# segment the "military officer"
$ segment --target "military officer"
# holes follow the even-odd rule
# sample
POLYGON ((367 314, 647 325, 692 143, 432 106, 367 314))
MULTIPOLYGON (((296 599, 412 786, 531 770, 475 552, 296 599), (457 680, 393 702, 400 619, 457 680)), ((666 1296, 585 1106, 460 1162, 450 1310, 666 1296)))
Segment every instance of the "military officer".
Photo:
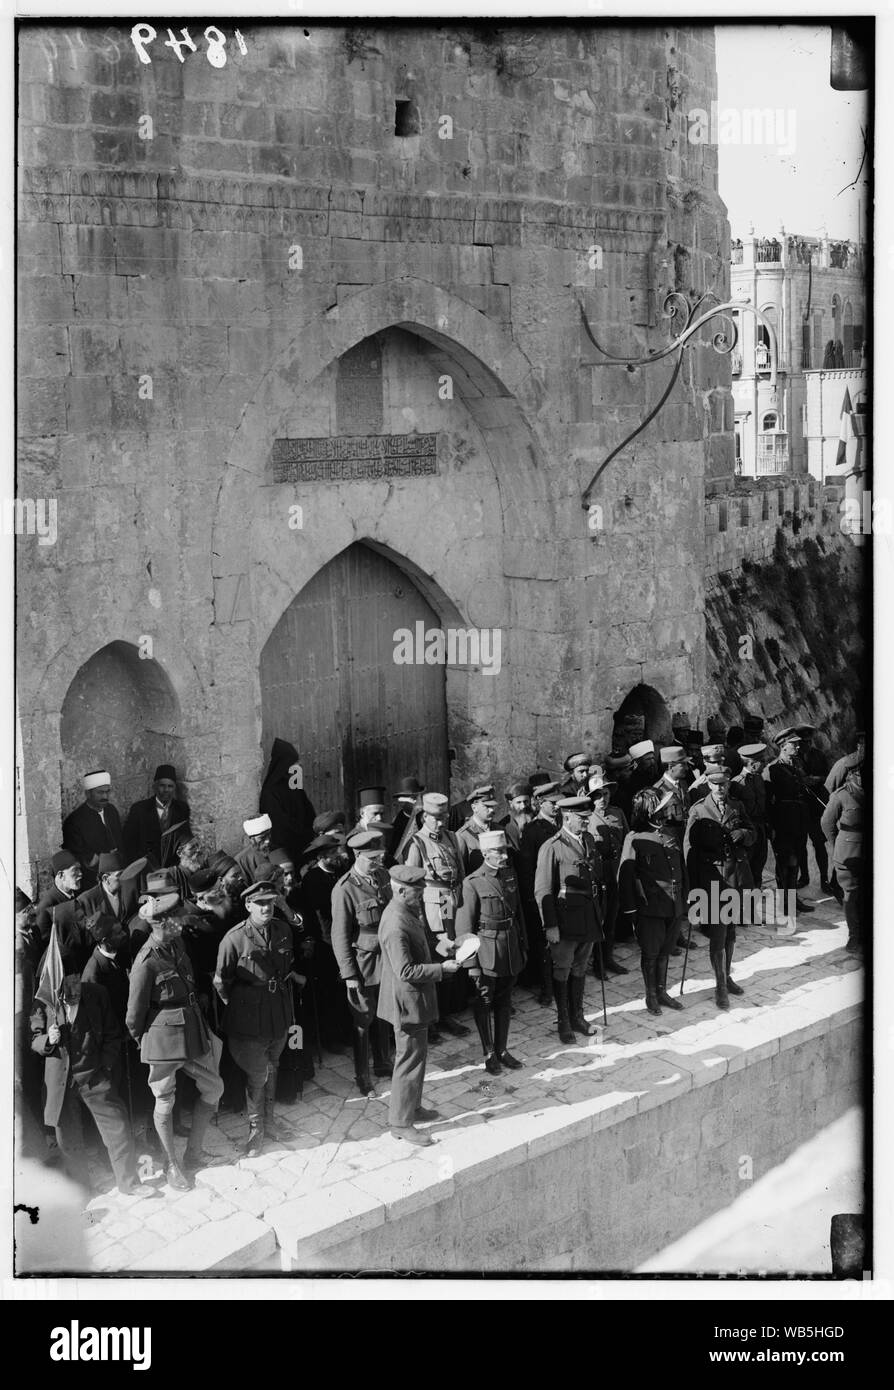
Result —
POLYGON ((541 784, 536 788, 534 802, 538 812, 522 832, 520 849, 516 863, 523 913, 528 941, 528 958, 526 973, 533 988, 539 989, 538 1003, 543 1007, 553 1006, 552 959, 536 899, 535 884, 538 855, 543 844, 557 833, 559 826, 558 802, 563 799, 559 783, 554 781, 541 784))
POLYGON ((220 1042, 208 1028, 197 999, 191 964, 181 940, 183 918, 176 915, 179 897, 174 893, 151 898, 151 933, 134 960, 131 970, 126 1023, 129 1033, 139 1043, 141 1060, 149 1065, 149 1086, 155 1098, 154 1123, 165 1155, 167 1182, 177 1190, 188 1190, 192 1185, 191 1178, 203 1160, 203 1139, 224 1088, 219 1074, 220 1042), (181 1070, 195 1081, 200 1096, 193 1109, 192 1125, 183 1161, 179 1163, 174 1144, 173 1114, 177 1073, 181 1070))
POLYGON ((682 849, 685 857, 688 853, 692 825, 699 819, 711 819, 722 825, 725 832, 725 855, 724 876, 727 886, 739 889, 750 889, 754 884, 749 861, 749 851, 757 839, 757 834, 745 810, 742 800, 731 795, 731 777, 727 768, 707 773, 708 794, 695 803, 689 812, 682 849))
POLYGON ((824 785, 826 791, 830 794, 844 785, 851 768, 862 765, 865 757, 866 741, 865 731, 858 731, 855 736, 855 750, 836 760, 827 777, 824 785))
POLYGON ((477 786, 469 793, 468 800, 471 807, 471 814, 455 834, 459 845, 464 877, 482 864, 483 858, 478 841, 481 833, 491 829, 497 803, 493 784, 477 786))
MULTIPOLYGON (((806 801, 807 819, 807 835, 813 847, 819 873, 822 892, 831 894, 833 890, 829 880, 828 861, 825 838, 822 831, 821 821, 828 799, 825 782, 829 770, 828 761, 814 744, 813 737, 816 731, 811 725, 800 725, 795 729, 802 739, 800 758, 808 793, 806 801)), ((810 879, 806 841, 799 863, 798 888, 809 887, 810 879)))
MULTIPOLYGON (((774 849, 777 885, 785 893, 786 914, 793 897, 798 911, 813 912, 813 907, 796 896, 800 857, 806 845, 807 829, 807 786, 801 770, 799 756, 802 739, 793 727, 781 731, 777 737, 778 757, 764 768, 763 774, 767 795, 767 815, 771 842, 774 849)), ((776 928, 779 935, 793 935, 795 927, 788 919, 785 924, 776 928)))
POLYGON ((677 835, 681 848, 691 804, 687 787, 689 768, 684 748, 671 745, 660 750, 660 760, 663 770, 661 778, 653 784, 662 799, 669 798, 665 804, 664 824, 666 829, 677 835))
POLYGON ((763 880, 763 872, 767 857, 768 845, 766 817, 766 788, 762 774, 767 747, 764 742, 742 744, 738 750, 743 764, 742 771, 731 780, 730 791, 734 796, 737 788, 745 811, 756 833, 756 838, 748 853, 754 887, 760 888, 763 880))
POLYGON ((848 930, 847 951, 857 953, 863 945, 863 899, 864 883, 863 860, 864 810, 865 795, 863 786, 861 765, 849 768, 844 786, 833 790, 822 818, 822 827, 829 845, 829 852, 839 886, 843 894, 845 918, 848 930))
POLYGON ((559 1037, 563 1043, 574 1043, 574 1034, 591 1035, 597 1031, 583 1016, 585 977, 595 943, 603 941, 603 911, 600 899, 602 868, 598 846, 585 827, 592 808, 588 797, 570 797, 556 803, 563 819, 558 833, 546 840, 539 851, 535 880, 535 896, 550 948, 559 1037))
POLYGON ((371 1043, 374 1074, 382 1078, 392 1074, 391 1048, 387 1025, 375 1017, 381 973, 381 953, 378 930, 383 911, 391 895, 390 878, 384 866, 386 850, 386 832, 373 825, 348 838, 347 846, 355 855, 355 862, 334 887, 331 900, 332 923, 331 936, 332 946, 347 993, 347 1000, 353 1022, 353 1041, 356 1084, 362 1095, 376 1094, 369 1070, 371 1043))
POLYGON ((439 1119, 438 1112, 421 1105, 427 1054, 428 1025, 437 1017, 436 986, 460 968, 454 959, 433 962, 429 950, 429 935, 421 909, 425 878, 423 868, 398 864, 389 871, 392 895, 383 912, 379 932, 382 956, 381 979, 377 1005, 378 1018, 384 1026, 393 1025, 396 1049, 389 1107, 390 1135, 418 1147, 432 1144, 429 1136, 416 1128, 417 1123, 439 1119))
MULTIPOLYGON (((690 810, 684 843, 684 853, 691 886, 710 891, 710 882, 717 881, 725 892, 725 902, 730 902, 730 889, 739 892, 753 888, 754 882, 749 855, 758 838, 758 833, 746 812, 744 802, 731 796, 731 779, 728 769, 708 773, 709 793, 690 810), (720 837, 699 828, 706 820, 720 826, 720 837)), ((736 940, 735 923, 726 922, 729 913, 725 913, 723 922, 712 924, 709 932, 711 961, 715 974, 716 1002, 722 1010, 728 1007, 727 994, 740 995, 745 991, 731 979, 731 966, 736 940)), ((738 915, 740 922, 746 919, 741 909, 738 915)))
POLYGON ((681 1010, 684 1006, 666 992, 669 959, 686 919, 688 889, 684 862, 676 832, 664 824, 664 799, 652 786, 638 792, 633 801, 632 828, 625 841, 619 866, 619 894, 621 910, 635 920, 637 938, 639 942, 647 1012, 656 1016, 661 1014, 663 1005, 674 1010, 681 1010))
POLYGON ((249 841, 248 845, 235 855, 235 859, 248 883, 253 884, 268 877, 271 869, 269 854, 271 842, 272 821, 267 813, 243 821, 243 830, 249 841))
MULTIPOLYGON (((455 939, 455 920, 460 899, 463 870, 462 857, 456 835, 447 828, 449 810, 448 797, 439 793, 426 793, 422 799, 422 823, 405 846, 406 864, 424 870, 423 911, 431 936, 430 947, 442 956, 445 942, 455 939)), ((429 1041, 440 1041, 439 1029, 457 1037, 467 1036, 470 1030, 454 1016, 465 1007, 466 975, 449 973, 437 986, 439 1018, 437 1028, 431 1027, 429 1041)))
POLYGON ((457 937, 474 932, 482 944, 468 972, 476 990, 472 1007, 485 1059, 485 1070, 498 1075, 504 1068, 517 1069, 524 1065, 507 1050, 511 1011, 512 988, 526 960, 527 946, 516 875, 509 863, 508 843, 505 830, 484 831, 479 842, 483 857, 482 865, 465 878, 462 885, 462 899, 457 917, 457 937))
POLYGON ((76 856, 83 868, 83 889, 95 886, 98 857, 103 853, 124 854, 124 839, 119 813, 110 800, 111 776, 106 770, 100 770, 86 774, 82 779, 85 801, 63 820, 63 846, 76 856))
POLYGON ((220 943, 213 985, 226 1008, 223 1025, 232 1058, 245 1075, 249 1132, 244 1152, 252 1156, 260 1153, 265 1138, 279 1140, 274 1114, 277 1070, 294 1021, 291 982, 305 983, 293 969, 294 949, 292 926, 274 915, 279 895, 273 882, 262 880, 251 885, 241 896, 249 916, 230 930, 220 943))
POLYGON ((623 811, 609 803, 617 784, 603 775, 605 771, 601 768, 588 779, 588 790, 593 809, 586 827, 599 846, 603 867, 605 887, 605 920, 603 925, 605 944, 601 963, 598 954, 594 962, 598 979, 602 970, 607 975, 628 974, 627 968, 614 959, 613 953, 619 905, 617 876, 621 853, 626 836, 629 832, 629 825, 623 811))

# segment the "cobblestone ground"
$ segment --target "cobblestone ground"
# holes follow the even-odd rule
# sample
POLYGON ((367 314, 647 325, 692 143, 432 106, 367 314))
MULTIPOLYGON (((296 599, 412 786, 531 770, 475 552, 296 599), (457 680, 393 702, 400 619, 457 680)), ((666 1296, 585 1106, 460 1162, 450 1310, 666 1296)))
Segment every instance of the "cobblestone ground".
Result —
MULTIPOLYGON (((705 936, 689 957, 682 1012, 665 1011, 658 1020, 646 1014, 637 949, 631 944, 619 946, 615 954, 631 973, 613 978, 604 986, 608 1024, 605 1034, 567 1047, 558 1042, 554 1009, 539 1006, 536 996, 518 987, 509 1045, 525 1069, 492 1078, 484 1072, 476 1033, 430 1048, 424 1102, 438 1109, 441 1119, 426 1126, 436 1139, 545 1103, 573 1102, 628 1083, 642 1089, 665 1078, 655 1059, 671 1045, 677 1058, 741 1040, 741 1028, 769 1010, 793 1008, 792 996, 842 977, 842 995, 848 994, 843 977, 862 968, 862 960, 845 952, 846 932, 842 913, 834 899, 813 898, 818 910, 800 918, 798 935, 779 939, 773 927, 740 928, 733 974, 746 991, 725 1014, 716 1009, 705 936)), ((408 1147, 388 1134, 388 1082, 379 1081, 376 1097, 362 1098, 354 1086, 351 1054, 325 1054, 299 1101, 276 1109, 284 1140, 267 1144, 261 1156, 243 1159, 238 1152, 248 1130, 245 1115, 222 1114, 205 1142, 214 1162, 198 1174, 195 1190, 182 1194, 164 1186, 165 1202, 120 1199, 108 1173, 108 1191, 93 1198, 85 1215, 87 1244, 94 1272, 163 1269, 176 1248, 178 1269, 195 1249, 197 1270, 210 1268, 207 1250, 226 1251, 239 1237, 241 1216, 256 1219, 243 1225, 257 1231, 263 1213, 291 1199, 319 1192, 347 1178, 362 1186, 367 1176, 409 1158, 408 1147)), ((240 1267, 279 1268, 268 1236, 255 1255, 244 1244, 240 1267)), ((585 1011, 591 1021, 602 1023, 602 1000, 599 980, 588 978, 585 1011)), ((678 996, 683 957, 672 959, 668 988, 678 996)))

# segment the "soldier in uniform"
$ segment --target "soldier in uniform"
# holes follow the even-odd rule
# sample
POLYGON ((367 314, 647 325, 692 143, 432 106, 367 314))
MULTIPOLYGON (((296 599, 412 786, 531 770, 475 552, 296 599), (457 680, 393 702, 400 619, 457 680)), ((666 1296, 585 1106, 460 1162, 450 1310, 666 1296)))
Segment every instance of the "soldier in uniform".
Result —
POLYGON ((243 830, 249 841, 248 845, 235 855, 236 862, 248 884, 253 884, 268 877, 271 869, 269 854, 271 843, 272 821, 267 813, 243 821, 243 830))
MULTIPOLYGON (((428 793, 422 797, 422 823, 405 846, 405 862, 412 867, 424 869, 423 912, 431 936, 430 947, 443 956, 444 942, 455 940, 455 920, 460 899, 463 874, 462 858, 456 835, 447 828, 448 798, 441 793, 428 793)), ((437 986, 439 1017, 437 1029, 431 1026, 429 1041, 440 1041, 439 1029, 457 1037, 467 1036, 470 1030, 453 1016, 465 1007, 466 983, 465 975, 449 973, 437 986)))
POLYGON ((174 914, 180 900, 175 893, 152 899, 151 934, 135 958, 131 970, 126 1022, 129 1033, 139 1043, 141 1060, 149 1066, 149 1086, 155 1098, 154 1123, 165 1155, 167 1182, 177 1190, 190 1190, 192 1176, 203 1160, 203 1139, 224 1089, 219 1073, 220 1044, 209 1029, 199 1007, 190 960, 180 939, 184 920, 174 914), (189 1140, 182 1163, 178 1161, 174 1144, 173 1114, 177 1073, 181 1070, 195 1081, 200 1095, 194 1106, 189 1140))
POLYGON ((541 784, 536 788, 534 800, 538 812, 522 832, 520 849, 516 864, 524 918, 528 942, 528 959, 525 976, 530 977, 532 987, 539 989, 538 1003, 545 1008, 554 1004, 551 955, 536 899, 535 884, 538 855, 542 845, 556 834, 559 829, 557 803, 563 799, 559 783, 554 781, 541 784))
MULTIPOLYGON (((796 730, 802 739, 800 759, 808 792, 806 803, 807 815, 807 835, 813 847, 819 873, 822 892, 831 894, 833 889, 829 879, 827 850, 821 823, 828 797, 825 787, 825 780, 828 774, 828 761, 813 743, 814 727, 807 725, 799 725, 796 730)), ((806 841, 799 863, 798 888, 809 887, 810 879, 806 841)))
POLYGON ((845 784, 832 792, 822 818, 822 828, 829 846, 829 853, 839 887, 842 893, 848 936, 846 949, 855 954, 861 949, 863 942, 863 916, 864 877, 863 866, 864 805, 865 797, 862 779, 862 765, 849 768, 845 784))
POLYGON ((378 930, 383 911, 391 895, 389 875, 385 868, 386 834, 382 829, 373 826, 349 837, 346 845, 355 855, 355 862, 334 887, 331 900, 332 920, 331 936, 333 949, 347 993, 347 999, 353 1022, 353 1040, 356 1084, 362 1095, 376 1094, 369 1070, 371 1043, 374 1075, 381 1077, 391 1076, 392 1070, 387 1024, 376 1018, 378 991, 381 978, 381 953, 378 930))
POLYGON ((509 865, 508 843, 505 830, 483 832, 480 842, 484 863, 463 880, 461 904, 457 918, 457 937, 473 932, 482 943, 469 971, 476 991, 472 1007, 484 1054, 486 1071, 498 1075, 504 1068, 517 1069, 524 1065, 507 1051, 511 1012, 512 989, 526 959, 527 945, 515 872, 509 865))
POLYGON ((574 1034, 592 1035, 596 1030, 583 1016, 585 977, 595 943, 603 940, 600 892, 602 869, 598 846, 585 828, 592 807, 588 797, 574 797, 561 799, 557 805, 562 817, 561 829, 543 844, 539 852, 535 880, 535 895, 552 957, 553 986, 560 1040, 564 1043, 574 1043, 574 1034))
POLYGON ((763 743, 741 744, 739 751, 743 766, 742 771, 731 780, 730 791, 733 796, 737 790, 745 811, 756 833, 756 840, 749 850, 749 861, 754 887, 761 888, 768 849, 766 817, 766 789, 762 774, 767 746, 763 743))
POLYGON ((389 1108, 391 1136, 420 1147, 432 1144, 431 1137, 415 1128, 418 1121, 430 1121, 440 1118, 437 1111, 423 1107, 422 1096, 427 1054, 428 1025, 437 1017, 436 988, 445 977, 460 970, 454 959, 432 962, 429 949, 429 936, 421 910, 424 870, 408 865, 395 865, 389 872, 393 896, 383 910, 379 933, 382 955, 381 978, 377 1004, 378 1017, 384 1026, 393 1025, 396 1044, 396 1052, 389 1108))
POLYGON ((635 920, 637 938, 639 942, 647 1011, 653 1015, 661 1015, 663 1005, 674 1010, 681 1010, 684 1006, 666 992, 669 959, 686 919, 688 889, 683 858, 676 833, 664 824, 664 798, 652 787, 641 790, 634 798, 632 828, 625 841, 619 867, 619 893, 621 910, 635 920))
POLYGON ((856 766, 862 766, 865 757, 866 739, 865 731, 858 731, 855 736, 855 750, 836 760, 827 777, 824 785, 826 791, 830 794, 844 785, 851 769, 856 766))
POLYGON ((481 865, 483 858, 478 842, 480 834, 491 829, 497 802, 493 785, 489 784, 477 787, 470 791, 468 798, 472 813, 456 832, 456 837, 462 859, 463 875, 466 876, 481 865))
MULTIPOLYGON (((744 801, 731 796, 731 779, 727 769, 708 774, 709 793, 692 807, 687 825, 684 850, 691 886, 703 888, 710 893, 710 883, 717 880, 723 890, 747 890, 755 886, 749 856, 759 834, 746 813, 744 801), (720 836, 698 828, 705 820, 720 826, 720 836)), ((715 973, 717 1005, 724 1009, 728 1007, 727 993, 739 995, 745 991, 732 980, 731 967, 736 939, 735 926, 724 921, 711 925, 710 938, 711 963, 715 973)), ((745 920, 744 913, 740 911, 739 921, 745 920)))
MULTIPOLYGON (((791 728, 781 731, 776 740, 779 751, 778 757, 763 769, 767 795, 767 813, 771 842, 774 848, 777 886, 786 894, 785 903, 789 904, 796 892, 800 858, 806 844, 807 828, 807 788, 799 763, 801 739, 796 730, 791 728)), ((776 928, 779 935, 793 935, 795 930, 793 923, 789 922, 776 928)), ((803 912, 813 912, 812 906, 795 897, 796 907, 803 912)))
MULTIPOLYGON (((605 944, 601 966, 606 975, 628 974, 627 968, 615 960, 613 954, 619 905, 618 894, 618 869, 622 848, 630 827, 622 810, 610 804, 615 782, 605 779, 601 768, 588 780, 588 789, 593 808, 587 827, 600 849, 605 883, 605 918, 604 922, 605 944)), ((597 979, 600 975, 600 962, 597 954, 594 962, 597 979)))
POLYGON ((260 1153, 265 1137, 277 1141, 280 1137, 274 1119, 277 1069, 294 1021, 291 981, 304 982, 293 969, 294 955, 292 926, 274 915, 278 899, 277 889, 271 881, 258 881, 241 894, 249 917, 230 930, 220 943, 213 985, 226 1008, 223 1025, 232 1058, 245 1075, 249 1133, 244 1152, 252 1156, 260 1153))
POLYGON ((103 853, 124 854, 124 842, 119 812, 110 801, 111 776, 106 770, 90 772, 82 778, 82 784, 85 794, 85 801, 63 820, 63 846, 77 857, 83 869, 83 888, 93 887, 96 882, 96 869, 99 855, 103 853))

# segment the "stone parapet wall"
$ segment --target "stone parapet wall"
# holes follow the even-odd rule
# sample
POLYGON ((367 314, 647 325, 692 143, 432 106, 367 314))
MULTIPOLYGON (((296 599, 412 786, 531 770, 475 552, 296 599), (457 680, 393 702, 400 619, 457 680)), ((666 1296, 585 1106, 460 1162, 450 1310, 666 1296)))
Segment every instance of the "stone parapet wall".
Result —
POLYGON ((840 505, 844 489, 836 485, 823 485, 806 475, 780 475, 772 478, 751 480, 738 478, 725 489, 712 489, 705 498, 705 578, 709 585, 713 576, 740 568, 743 559, 757 563, 774 557, 777 530, 783 529, 792 546, 807 538, 820 537, 835 545, 843 542, 840 505))
POLYGON ((782 1162, 801 1144, 861 1100, 861 1029, 858 1004, 826 1011, 833 992, 817 984, 810 993, 793 990, 793 1003, 724 1031, 723 1043, 698 1057, 663 1052, 649 1066, 665 1073, 662 1084, 638 1095, 620 1089, 578 1101, 568 1094, 565 1105, 482 1127, 468 1136, 460 1158, 451 1165, 449 1145, 442 1141, 430 1162, 427 1154, 350 1184, 350 1192, 329 1194, 328 1204, 309 1197, 266 1211, 264 1219, 275 1227, 285 1269, 295 1272, 357 1270, 513 1273, 582 1272, 605 1274, 628 1272, 740 1195, 749 1181, 782 1162))

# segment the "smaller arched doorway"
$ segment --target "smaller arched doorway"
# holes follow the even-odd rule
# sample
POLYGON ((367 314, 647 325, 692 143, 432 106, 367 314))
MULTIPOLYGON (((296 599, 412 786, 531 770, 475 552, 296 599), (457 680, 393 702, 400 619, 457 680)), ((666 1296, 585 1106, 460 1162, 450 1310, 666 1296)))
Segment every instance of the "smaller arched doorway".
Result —
POLYGON ((261 654, 262 742, 266 762, 274 737, 283 738, 299 748, 306 792, 317 809, 356 809, 359 787, 383 784, 391 795, 401 778, 415 775, 426 787, 448 791, 448 776, 445 666, 420 660, 409 664, 395 662, 396 631, 424 632, 441 626, 441 619, 405 571, 369 545, 357 542, 333 558, 298 593, 270 634, 261 654))
POLYGON ((155 767, 162 762, 173 763, 181 779, 185 774, 178 699, 169 678, 158 662, 151 658, 141 659, 136 645, 116 640, 95 653, 79 668, 66 693, 61 712, 61 806, 63 818, 83 800, 81 776, 91 769, 104 767, 112 776, 112 799, 123 815, 134 801, 147 795, 155 767))
POLYGON ((652 740, 658 748, 673 743, 672 721, 666 702, 656 689, 641 682, 631 689, 614 715, 613 748, 617 753, 625 753, 632 744, 647 739, 652 740))

